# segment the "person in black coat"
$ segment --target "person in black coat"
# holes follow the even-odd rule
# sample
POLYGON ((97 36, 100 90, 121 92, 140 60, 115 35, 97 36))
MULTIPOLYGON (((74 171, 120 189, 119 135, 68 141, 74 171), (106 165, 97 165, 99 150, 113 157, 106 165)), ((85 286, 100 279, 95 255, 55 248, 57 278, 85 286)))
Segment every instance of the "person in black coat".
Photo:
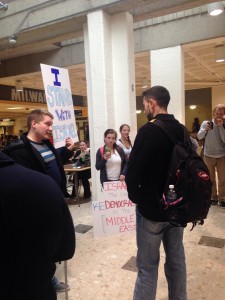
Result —
POLYGON ((194 133, 198 133, 198 131, 199 131, 201 126, 200 123, 199 119, 200 118, 196 117, 195 116, 194 121, 192 124, 192 132, 194 133))
MULTIPOLYGON (((87 148, 87 145, 85 141, 81 141, 79 147, 80 149, 77 150, 72 158, 72 161, 76 163, 77 166, 90 166, 90 149, 87 148)), ((82 183, 84 190, 84 199, 90 198, 91 197, 91 193, 89 180, 91 177, 91 170, 89 169, 90 170, 85 170, 81 172, 78 173, 78 179, 82 181, 82 183)), ((73 186, 72 192, 72 196, 75 196, 75 187, 73 186)))
POLYGON ((22 299, 25 300, 56 300, 56 292, 52 284, 52 278, 56 270, 55 262, 67 260, 73 257, 75 249, 75 235, 73 221, 67 205, 61 192, 58 186, 51 177, 23 167, 1 152, 0 153, 0 226, 1 245, 0 249, 1 263, 1 278, 0 282, 1 292, 1 299, 8 300, 22 299))
POLYGON ((155 299, 157 286, 160 251, 160 245, 163 244, 166 256, 164 268, 168 286, 168 299, 187 299, 186 286, 186 271, 185 256, 183 244, 183 228, 174 226, 169 223, 167 218, 160 206, 160 197, 162 196, 166 182, 173 148, 173 144, 161 128, 150 121, 153 119, 160 120, 170 131, 176 141, 183 142, 184 132, 183 125, 178 122, 167 110, 170 99, 169 91, 164 86, 154 86, 143 93, 143 103, 146 116, 149 121, 139 129, 129 159, 127 169, 126 180, 128 195, 131 201, 137 204, 136 209, 136 231, 137 245, 138 249, 136 262, 137 262, 138 273, 135 285, 133 299, 155 299))
MULTIPOLYGON (((23 166, 37 171, 52 177, 59 186, 65 197, 68 195, 66 185, 66 177, 63 166, 73 154, 72 150, 74 146, 74 144, 70 138, 66 138, 65 143, 65 147, 56 150, 50 140, 52 133, 53 115, 47 111, 37 109, 30 112, 27 119, 28 133, 23 132, 19 139, 23 142, 22 143, 5 149, 2 151, 23 166)), ((60 282, 54 275, 52 282, 58 293, 70 288, 64 284, 66 283, 60 282)), ((41 184, 38 188, 42 188, 41 184)))
POLYGON ((32 169, 51 176, 57 183, 61 189, 65 197, 67 196, 66 178, 63 166, 73 154, 73 150, 74 144, 70 138, 65 139, 65 146, 59 149, 55 149, 49 138, 51 138, 52 130, 52 123, 53 117, 51 113, 37 109, 32 111, 28 116, 28 133, 24 132, 20 137, 21 143, 5 149, 2 151, 9 156, 17 162, 25 167, 32 169))

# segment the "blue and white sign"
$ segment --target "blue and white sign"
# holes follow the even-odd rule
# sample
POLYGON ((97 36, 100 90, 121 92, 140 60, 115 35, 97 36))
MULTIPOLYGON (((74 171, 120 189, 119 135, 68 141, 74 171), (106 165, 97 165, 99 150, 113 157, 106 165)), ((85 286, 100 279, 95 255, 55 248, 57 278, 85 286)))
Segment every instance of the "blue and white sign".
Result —
POLYGON ((54 116, 52 129, 54 144, 55 148, 59 148, 65 145, 65 140, 68 136, 72 139, 74 143, 78 141, 78 136, 76 126, 72 97, 69 77, 68 70, 66 69, 56 67, 43 64, 41 64, 41 68, 43 81, 44 85, 48 110, 54 116))

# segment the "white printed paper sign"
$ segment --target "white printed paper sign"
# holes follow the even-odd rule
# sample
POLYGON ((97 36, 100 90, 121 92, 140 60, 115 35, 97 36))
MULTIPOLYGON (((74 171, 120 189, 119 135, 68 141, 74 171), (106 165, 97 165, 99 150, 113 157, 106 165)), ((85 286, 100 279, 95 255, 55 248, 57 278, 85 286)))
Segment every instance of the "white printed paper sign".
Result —
POLYGON ((66 69, 56 67, 43 64, 41 64, 41 68, 45 91, 48 110, 54 116, 52 129, 54 145, 56 149, 65 145, 65 139, 69 136, 73 141, 74 143, 78 141, 78 137, 73 106, 73 102, 69 78, 68 70, 66 69))
POLYGON ((103 198, 99 201, 93 201, 92 203, 94 226, 94 236, 110 235, 120 233, 120 234, 124 233, 135 232, 136 226, 135 204, 131 201, 130 201, 128 197, 126 183, 123 181, 114 181, 110 182, 104 182, 104 190, 102 194, 103 198))

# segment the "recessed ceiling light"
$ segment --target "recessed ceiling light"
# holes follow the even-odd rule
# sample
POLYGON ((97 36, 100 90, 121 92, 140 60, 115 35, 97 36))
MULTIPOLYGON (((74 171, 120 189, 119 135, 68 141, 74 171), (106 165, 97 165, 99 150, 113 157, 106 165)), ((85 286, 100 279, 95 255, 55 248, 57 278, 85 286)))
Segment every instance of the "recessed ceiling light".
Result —
POLYGON ((214 2, 216 3, 211 3, 207 5, 208 9, 208 13, 212 16, 216 16, 220 14, 224 11, 224 6, 222 2, 214 2))
POLYGON ((23 107, 11 107, 9 108, 5 108, 8 109, 15 110, 19 109, 23 109, 23 107))
POLYGON ((8 40, 11 45, 15 45, 17 42, 17 37, 13 35, 11 36, 10 36, 8 40))
POLYGON ((148 87, 148 79, 146 78, 142 78, 141 82, 141 86, 144 90, 145 89, 148 87))
POLYGON ((18 92, 22 92, 23 90, 23 85, 21 81, 22 80, 17 80, 15 84, 16 91, 18 92))
POLYGON ((224 62, 225 60, 225 49, 224 45, 218 45, 217 47, 216 45, 215 54, 216 58, 216 62, 224 62))

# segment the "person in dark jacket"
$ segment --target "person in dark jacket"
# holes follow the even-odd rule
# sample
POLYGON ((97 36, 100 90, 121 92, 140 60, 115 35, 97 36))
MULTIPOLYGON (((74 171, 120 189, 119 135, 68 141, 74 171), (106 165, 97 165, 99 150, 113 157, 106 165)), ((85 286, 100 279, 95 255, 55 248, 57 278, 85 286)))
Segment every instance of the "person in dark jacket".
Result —
MULTIPOLYGON (((18 163, 30 169, 32 169, 52 177, 61 189, 65 197, 67 196, 66 177, 63 166, 73 154, 72 151, 74 144, 70 138, 65 139, 65 147, 59 149, 60 151, 56 150, 49 139, 52 133, 53 115, 49 112, 37 109, 30 112, 27 119, 28 133, 24 133, 19 137, 23 144, 20 144, 4 149, 4 153, 8 155, 18 163)), ((66 283, 60 282, 54 275, 53 280, 53 284, 58 293, 70 288, 64 284, 66 283)))
POLYGON ((0 282, 1 292, 1 299, 8 300, 22 299, 25 300, 56 300, 56 292, 52 284, 52 279, 56 268, 55 263, 59 261, 67 260, 73 257, 75 249, 75 234, 72 218, 61 191, 56 183, 51 177, 23 167, 0 151, 0 227, 1 245, 0 249, 1 263, 1 278, 0 282))
POLYGON ((107 129, 104 134, 104 140, 105 144, 103 147, 99 148, 96 154, 96 164, 95 166, 97 170, 100 170, 100 179, 102 186, 104 182, 111 181, 115 181, 119 180, 123 181, 125 180, 126 166, 127 163, 125 154, 123 150, 120 146, 116 144, 117 134, 115 130, 113 129, 107 129))
MULTIPOLYGON (((81 141, 79 145, 79 149, 75 152, 72 158, 72 161, 78 166, 83 166, 85 167, 90 166, 90 150, 87 146, 87 144, 85 141, 81 141)), ((87 199, 91 197, 91 192, 89 180, 91 177, 91 170, 89 169, 90 170, 85 170, 81 172, 78 173, 78 180, 81 180, 84 190, 84 199, 87 199)), ((75 186, 73 186, 72 193, 73 196, 75 196, 75 186)))
POLYGON ((7 149, 4 149, 4 153, 11 157, 18 163, 26 167, 40 172, 49 175, 57 182, 63 193, 66 198, 67 195, 66 182, 66 178, 63 166, 73 154, 73 150, 74 144, 70 138, 65 139, 65 147, 59 149, 60 151, 56 150, 49 139, 51 137, 53 116, 51 113, 37 109, 32 111, 28 116, 27 122, 28 128, 28 133, 24 132, 20 137, 22 143, 11 147, 7 149))
MULTIPOLYGON (((137 261, 138 273, 134 291, 134 300, 156 299, 156 292, 160 254, 160 245, 162 241, 166 253, 165 272, 168 284, 169 295, 169 299, 187 300, 186 287, 186 270, 185 257, 183 243, 183 228, 173 226, 168 222, 159 205, 159 200, 164 191, 173 145, 169 138, 160 127, 153 122, 149 122, 139 129, 134 143, 128 163, 126 178, 127 189, 130 200, 137 204, 136 210, 137 242, 138 249, 137 256, 137 261)), ((176 141, 183 141, 183 137, 184 133, 182 125, 171 115, 167 114, 167 107, 170 100, 169 92, 163 86, 154 86, 144 93, 143 103, 148 120, 154 119, 158 119, 165 123, 174 135, 176 141)))

